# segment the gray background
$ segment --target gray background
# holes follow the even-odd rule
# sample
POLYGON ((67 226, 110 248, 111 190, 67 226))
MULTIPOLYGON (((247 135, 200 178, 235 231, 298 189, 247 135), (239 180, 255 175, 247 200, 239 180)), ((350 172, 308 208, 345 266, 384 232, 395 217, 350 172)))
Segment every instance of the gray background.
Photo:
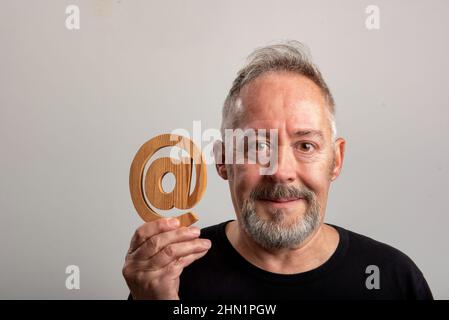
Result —
MULTIPOLYGON (((178 128, 192 129, 192 120, 201 120, 203 128, 219 128, 221 105, 235 75, 245 58, 254 48, 283 39, 297 39, 307 44, 336 98, 339 135, 347 139, 347 150, 342 176, 333 184, 327 214, 327 220, 397 247, 411 257, 424 273, 436 298, 449 298, 449 284, 446 278, 449 269, 448 246, 449 135, 448 80, 449 70, 448 1, 170 1, 9 1, 1 1, 0 26, 0 298, 122 299, 128 294, 120 272, 133 230, 142 223, 133 208, 128 189, 129 166, 139 146, 152 136, 178 128), (381 12, 381 30, 370 31, 365 28, 365 7, 370 4, 379 5, 381 12), (72 32, 65 28, 65 6, 78 4, 81 14, 81 30, 72 32), (65 289, 65 267, 71 264, 79 265, 81 272, 81 290, 65 289)), ((227 184, 218 178, 213 166, 208 166, 208 190, 195 210, 200 216, 200 227, 234 218, 227 184)))

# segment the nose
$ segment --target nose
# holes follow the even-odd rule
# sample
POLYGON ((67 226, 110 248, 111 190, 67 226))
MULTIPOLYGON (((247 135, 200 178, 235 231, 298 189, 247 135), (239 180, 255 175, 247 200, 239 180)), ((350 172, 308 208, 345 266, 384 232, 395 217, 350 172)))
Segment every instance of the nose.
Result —
POLYGON ((273 182, 285 184, 290 183, 296 180, 296 168, 295 163, 296 163, 293 151, 289 146, 285 145, 279 145, 278 148, 277 162, 277 166, 273 174, 268 176, 273 182))

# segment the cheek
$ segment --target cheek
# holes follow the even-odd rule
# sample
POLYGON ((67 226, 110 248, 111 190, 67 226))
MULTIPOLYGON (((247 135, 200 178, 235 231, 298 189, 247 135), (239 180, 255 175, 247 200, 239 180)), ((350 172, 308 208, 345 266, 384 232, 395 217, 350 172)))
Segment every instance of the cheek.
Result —
POLYGON ((330 164, 325 163, 325 164, 319 163, 321 164, 310 164, 304 167, 301 171, 301 177, 302 183, 311 189, 320 198, 326 194, 329 187, 330 181, 330 174, 329 176, 330 168, 330 164))
POLYGON ((260 183, 261 177, 259 173, 259 167, 256 165, 250 165, 247 164, 243 165, 233 165, 233 175, 234 191, 239 202, 247 198, 256 185, 260 183))

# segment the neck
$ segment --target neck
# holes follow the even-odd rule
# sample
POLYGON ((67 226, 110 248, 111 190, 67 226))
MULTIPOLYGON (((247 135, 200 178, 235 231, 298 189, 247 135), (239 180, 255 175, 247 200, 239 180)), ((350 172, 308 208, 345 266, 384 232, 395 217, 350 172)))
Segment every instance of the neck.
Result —
POLYGON ((331 226, 321 223, 317 230, 296 247, 292 248, 268 249, 261 246, 257 243, 242 229, 237 221, 232 221, 226 225, 226 234, 233 247, 249 262, 264 270, 275 273, 284 274, 292 274, 305 272, 316 268, 323 264, 330 258, 337 248, 339 240, 338 232, 331 226))

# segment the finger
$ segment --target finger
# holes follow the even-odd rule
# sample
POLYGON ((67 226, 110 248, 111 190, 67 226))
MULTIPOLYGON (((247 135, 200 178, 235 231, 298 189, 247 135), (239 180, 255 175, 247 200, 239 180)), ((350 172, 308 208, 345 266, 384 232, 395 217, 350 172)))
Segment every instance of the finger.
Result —
POLYGON ((139 247, 148 239, 154 235, 157 234, 175 229, 179 227, 179 220, 175 218, 162 218, 157 220, 145 223, 136 230, 132 238, 130 246, 128 253, 132 253, 139 247))
POLYGON ((211 244, 210 240, 206 239, 194 239, 194 240, 183 242, 171 244, 165 247, 155 255, 151 258, 147 260, 150 268, 154 270, 163 268, 164 267, 173 261, 179 259, 180 257, 189 255, 195 253, 199 253, 207 250, 210 248, 211 244))
POLYGON ((163 269, 163 273, 159 275, 160 281, 173 280, 179 278, 185 267, 189 265, 194 261, 202 257, 207 254, 208 250, 202 252, 196 253, 181 257, 175 260, 170 263, 163 269))
POLYGON ((149 259, 156 254, 161 250, 167 246, 174 243, 189 241, 199 237, 200 233, 200 229, 196 227, 190 226, 192 227, 183 227, 173 230, 161 233, 154 235, 148 239, 139 247, 131 254, 132 259, 138 260, 142 260, 149 259))
POLYGON ((182 257, 177 260, 183 269, 184 268, 188 266, 195 261, 201 258, 209 252, 209 250, 206 250, 206 251, 195 253, 185 256, 182 257))
MULTIPOLYGON (((125 265, 124 270, 123 268, 123 273, 127 272, 127 273, 139 271, 140 272, 154 271, 153 266, 149 265, 148 260, 141 260, 137 261, 128 261, 125 265)), ((195 261, 199 259, 205 255, 210 251, 205 249, 204 251, 196 253, 181 257, 171 262, 169 265, 174 264, 180 267, 181 270, 188 266, 195 261)), ((168 271, 164 269, 158 269, 154 276, 155 277, 162 277, 168 271)))

